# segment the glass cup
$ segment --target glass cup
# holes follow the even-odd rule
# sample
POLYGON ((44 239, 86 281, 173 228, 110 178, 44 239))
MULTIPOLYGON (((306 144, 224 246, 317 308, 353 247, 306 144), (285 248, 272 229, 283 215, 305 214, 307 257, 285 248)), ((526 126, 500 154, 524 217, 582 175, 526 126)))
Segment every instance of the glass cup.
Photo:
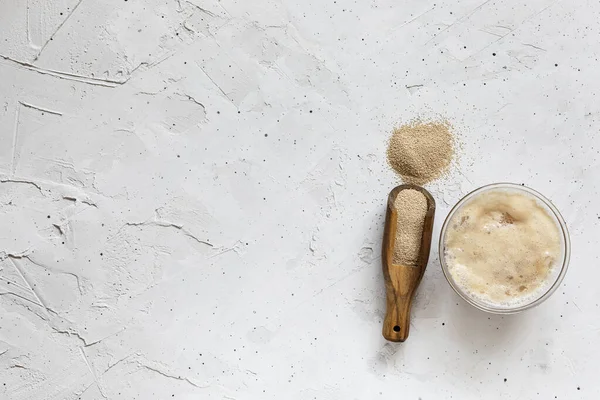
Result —
POLYGON ((570 240, 567 228, 563 218, 555 206, 546 198, 535 190, 521 185, 509 183, 495 183, 478 188, 465 196, 453 207, 446 218, 441 231, 439 243, 439 256, 443 272, 448 282, 455 292, 468 303, 482 311, 498 314, 510 314, 524 311, 540 304, 552 295, 560 285, 567 271, 570 258, 570 240), (446 262, 445 247, 446 232, 450 222, 457 211, 471 199, 490 190, 504 190, 512 192, 522 192, 536 199, 540 205, 544 207, 548 213, 555 221, 559 229, 561 244, 561 255, 546 281, 547 290, 541 290, 538 296, 533 298, 527 303, 512 307, 508 306, 494 305, 472 297, 461 288, 454 279, 449 270, 446 262))

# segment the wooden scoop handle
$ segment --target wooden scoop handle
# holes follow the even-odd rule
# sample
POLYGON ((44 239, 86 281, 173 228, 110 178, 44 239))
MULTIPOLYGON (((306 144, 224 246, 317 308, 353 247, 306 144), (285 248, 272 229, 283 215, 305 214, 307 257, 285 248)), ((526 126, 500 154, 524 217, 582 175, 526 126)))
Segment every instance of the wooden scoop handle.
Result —
POLYGON ((388 200, 382 250, 382 261, 386 292, 386 311, 382 332, 385 339, 395 342, 403 342, 408 338, 410 325, 410 315, 414 294, 422 278, 426 268, 429 256, 432 234, 435 209, 435 202, 432 196, 423 188, 413 185, 402 185, 393 189, 390 193, 388 200), (396 231, 397 213, 393 203, 400 190, 411 189, 420 191, 426 197, 428 206, 424 222, 418 263, 414 266, 392 264, 396 231))
POLYGON ((414 293, 420 281, 422 276, 420 268, 401 265, 394 265, 389 274, 389 279, 386 279, 386 312, 383 327, 383 335, 387 340, 397 342, 403 342, 408 338, 410 325, 410 315, 414 293))

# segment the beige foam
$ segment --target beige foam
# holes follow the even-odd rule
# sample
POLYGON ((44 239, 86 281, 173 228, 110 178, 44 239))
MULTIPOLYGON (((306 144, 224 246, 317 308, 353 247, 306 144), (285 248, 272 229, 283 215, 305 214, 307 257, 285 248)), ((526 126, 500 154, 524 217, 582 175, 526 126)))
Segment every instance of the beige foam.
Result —
POLYGON ((445 238, 445 256, 449 271, 455 281, 468 294, 485 302, 500 306, 516 306, 527 302, 538 294, 541 289, 546 287, 552 271, 562 252, 560 233, 556 221, 542 205, 532 196, 524 192, 510 191, 503 189, 492 189, 475 196, 459 209, 449 222, 445 238))

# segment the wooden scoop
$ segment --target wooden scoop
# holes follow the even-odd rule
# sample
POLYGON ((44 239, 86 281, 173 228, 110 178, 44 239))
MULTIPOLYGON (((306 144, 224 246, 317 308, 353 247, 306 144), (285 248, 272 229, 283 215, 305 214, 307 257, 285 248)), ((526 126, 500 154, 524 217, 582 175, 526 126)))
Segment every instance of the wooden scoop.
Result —
POLYGON ((386 288, 386 313, 383 326, 383 335, 387 340, 395 342, 404 342, 409 335, 410 319, 410 313, 413 297, 426 269, 430 251, 435 210, 435 201, 429 192, 423 188, 415 185, 407 184, 395 187, 389 194, 387 206, 382 251, 382 257, 383 271, 386 288), (397 225, 397 212, 393 204, 401 190, 412 189, 420 192, 427 198, 427 210, 424 222, 420 250, 416 266, 409 266, 392 263, 397 225))

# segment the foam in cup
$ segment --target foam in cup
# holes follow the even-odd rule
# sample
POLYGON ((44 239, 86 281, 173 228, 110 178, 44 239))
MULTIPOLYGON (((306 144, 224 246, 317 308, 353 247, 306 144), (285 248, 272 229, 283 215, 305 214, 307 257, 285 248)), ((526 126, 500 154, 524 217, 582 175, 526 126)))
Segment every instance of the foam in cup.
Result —
POLYGON ((469 296, 475 300, 498 308, 512 308, 527 305, 541 296, 552 285, 557 275, 557 265, 561 259, 563 251, 563 245, 558 224, 550 210, 532 195, 524 191, 497 188, 483 191, 470 199, 455 212, 448 224, 444 240, 445 258, 448 270, 456 284, 469 296))

